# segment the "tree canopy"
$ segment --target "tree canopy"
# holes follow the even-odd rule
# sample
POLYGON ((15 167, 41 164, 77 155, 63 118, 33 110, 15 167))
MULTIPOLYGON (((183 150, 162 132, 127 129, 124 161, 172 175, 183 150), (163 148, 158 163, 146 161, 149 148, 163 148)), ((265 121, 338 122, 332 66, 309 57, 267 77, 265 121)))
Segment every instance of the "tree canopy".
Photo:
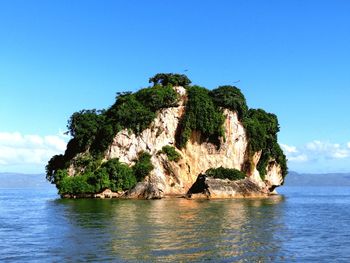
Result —
POLYGON ((213 90, 209 93, 212 98, 213 102, 218 106, 224 108, 237 112, 238 116, 239 119, 243 119, 246 115, 248 109, 245 98, 241 91, 237 87, 233 86, 225 85, 227 86, 221 86, 213 90))
POLYGON ((249 151, 251 155, 255 152, 262 151, 262 154, 258 164, 258 169, 261 177, 264 178, 267 172, 266 169, 269 162, 273 159, 281 165, 283 177, 287 174, 286 156, 284 154, 277 141, 277 134, 280 130, 278 120, 275 114, 268 113, 261 109, 249 109, 247 115, 243 121, 246 131, 248 138, 248 143, 249 151))
MULTIPOLYGON (((196 131, 200 132, 203 138, 201 139, 209 140, 216 139, 221 136, 223 136, 223 127, 224 117, 218 106, 215 105, 209 94, 208 90, 202 87, 198 86, 192 86, 187 89, 188 99, 184 116, 180 124, 180 129, 178 130, 177 143, 178 148, 184 148, 191 135, 192 131, 196 131)), ((218 141, 214 140, 216 142, 218 141)))
POLYGON ((153 85, 161 84, 163 86, 171 85, 176 86, 181 86, 185 87, 191 84, 191 82, 186 75, 182 74, 164 73, 159 73, 149 79, 149 83, 153 83, 153 85))
POLYGON ((85 150, 87 146, 91 144, 94 139, 98 129, 102 125, 104 120, 104 116, 101 111, 98 111, 94 109, 92 110, 84 110, 74 113, 69 119, 67 127, 72 137, 74 137, 79 147, 85 150))

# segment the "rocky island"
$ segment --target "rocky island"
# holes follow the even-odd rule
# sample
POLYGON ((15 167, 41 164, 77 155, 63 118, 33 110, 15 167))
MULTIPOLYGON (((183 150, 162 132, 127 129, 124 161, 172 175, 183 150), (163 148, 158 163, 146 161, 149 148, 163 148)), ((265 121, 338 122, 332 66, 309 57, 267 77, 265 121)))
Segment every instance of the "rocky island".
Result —
POLYGON ((279 126, 277 116, 260 109, 249 109, 244 96, 236 86, 221 86, 212 90, 195 85, 183 74, 162 73, 150 78, 151 86, 140 90, 134 93, 128 92, 117 93, 115 104, 105 110, 83 110, 72 115, 67 126, 72 137, 64 154, 53 156, 46 166, 46 178, 57 187, 59 194, 65 198, 130 198, 157 199, 170 196, 182 196, 190 198, 226 198, 267 196, 274 192, 275 188, 283 184, 287 171, 286 158, 277 141, 279 126))

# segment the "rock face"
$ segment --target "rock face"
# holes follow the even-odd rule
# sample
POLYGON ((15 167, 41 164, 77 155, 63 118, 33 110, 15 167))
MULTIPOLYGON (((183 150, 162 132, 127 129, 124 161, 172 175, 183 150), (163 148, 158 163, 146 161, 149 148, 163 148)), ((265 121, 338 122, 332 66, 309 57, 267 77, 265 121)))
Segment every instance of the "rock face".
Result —
POLYGON ((282 177, 282 173, 281 168, 276 161, 272 160, 269 164, 267 168, 267 173, 265 177, 265 183, 267 187, 270 191, 274 191, 275 188, 283 184, 284 182, 284 178, 282 177))
POLYGON ((199 175, 197 180, 189 190, 186 196, 190 198, 205 198, 209 199, 222 198, 229 198, 236 197, 234 198, 255 197, 266 197, 269 193, 267 189, 259 187, 259 185, 249 178, 242 180, 234 181, 211 178, 204 175, 199 175))
MULTIPOLYGON (((177 162, 168 160, 166 154, 159 153, 163 146, 169 145, 175 147, 175 137, 179 122, 185 110, 186 94, 186 90, 180 86, 174 89, 180 94, 181 100, 177 107, 163 109, 158 112, 156 118, 148 129, 144 130, 140 135, 136 135, 125 129, 119 132, 116 136, 105 157, 106 160, 113 158, 118 158, 122 162, 132 165, 139 152, 144 151, 149 152, 152 156, 151 160, 154 168, 150 175, 146 177, 144 181, 137 184, 135 188, 126 195, 131 198, 161 198, 165 196, 178 195, 185 195, 196 181, 199 175, 204 173, 207 169, 221 167, 242 170, 247 157, 247 147, 248 143, 245 129, 238 119, 237 113, 224 109, 225 122, 224 125, 225 137, 221 139, 221 145, 219 149, 213 144, 206 142, 202 142, 200 133, 194 131, 185 148, 181 150, 176 149, 181 154, 181 159, 177 162)), ((210 194, 211 197, 215 196, 228 197, 243 195, 241 190, 238 190, 239 186, 249 185, 254 184, 260 191, 265 193, 266 189, 271 190, 283 183, 283 179, 280 166, 272 160, 267 168, 267 174, 263 182, 256 167, 262 154, 259 151, 253 155, 253 168, 248 180, 245 184, 232 182, 231 188, 227 190, 230 194, 223 194, 221 190, 214 190, 210 194)), ((215 184, 215 179, 207 179, 206 182, 211 185, 215 184)))

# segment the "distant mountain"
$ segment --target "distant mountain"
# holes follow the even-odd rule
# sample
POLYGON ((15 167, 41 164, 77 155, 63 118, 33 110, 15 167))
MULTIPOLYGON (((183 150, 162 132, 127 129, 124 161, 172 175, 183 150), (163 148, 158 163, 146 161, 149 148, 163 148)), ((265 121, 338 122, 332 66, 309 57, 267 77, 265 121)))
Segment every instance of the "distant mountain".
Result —
POLYGON ((350 173, 336 173, 314 174, 298 173, 291 171, 286 177, 286 179, 284 185, 287 186, 350 186, 350 173))
POLYGON ((10 173, 0 173, 0 188, 46 188, 51 187, 50 183, 46 181, 45 176, 44 174, 32 174, 10 173))

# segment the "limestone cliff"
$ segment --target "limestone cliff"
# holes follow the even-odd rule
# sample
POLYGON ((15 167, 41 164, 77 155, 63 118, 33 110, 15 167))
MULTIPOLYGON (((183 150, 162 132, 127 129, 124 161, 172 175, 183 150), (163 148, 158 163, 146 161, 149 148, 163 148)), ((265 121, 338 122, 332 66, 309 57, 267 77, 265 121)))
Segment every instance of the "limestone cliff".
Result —
POLYGON ((279 126, 277 116, 260 109, 252 109, 248 107, 244 96, 238 88, 233 86, 221 86, 212 90, 191 84, 190 80, 184 75, 168 73, 160 73, 149 79, 154 85, 135 92, 118 92, 114 105, 105 110, 83 110, 72 114, 67 126, 72 137, 64 154, 52 156, 46 167, 46 178, 57 187, 60 195, 65 197, 130 198, 161 198, 167 196, 200 196, 210 198, 253 196, 264 196, 274 192, 275 188, 283 184, 284 177, 287 173, 286 158, 277 141, 279 126))
MULTIPOLYGON (((180 94, 182 99, 177 107, 163 109, 158 112, 156 117, 151 126, 138 135, 131 133, 126 129, 119 132, 115 137, 105 157, 107 159, 118 158, 122 162, 132 165, 138 153, 144 151, 149 152, 152 156, 151 160, 154 168, 150 174, 143 182, 139 182, 134 189, 128 192, 128 197, 143 198, 160 198, 171 195, 185 195, 197 179, 198 176, 210 168, 214 168, 221 167, 242 170, 245 162, 247 161, 247 147, 248 141, 245 129, 242 124, 238 119, 237 113, 226 109, 224 111, 225 122, 224 123, 224 132, 225 136, 221 138, 220 148, 213 144, 208 142, 202 142, 200 132, 193 132, 185 148, 181 150, 176 149, 181 155, 181 159, 177 162, 169 161, 165 154, 159 154, 163 146, 170 145, 175 145, 175 136, 179 122, 184 112, 184 105, 186 98, 186 90, 182 87, 176 87, 175 90, 180 94)), ((246 176, 260 188, 262 193, 268 193, 267 189, 273 189, 283 183, 283 178, 279 164, 273 160, 269 163, 264 181, 262 180, 256 167, 262 152, 256 152, 253 156, 252 167, 252 172, 246 176)))

